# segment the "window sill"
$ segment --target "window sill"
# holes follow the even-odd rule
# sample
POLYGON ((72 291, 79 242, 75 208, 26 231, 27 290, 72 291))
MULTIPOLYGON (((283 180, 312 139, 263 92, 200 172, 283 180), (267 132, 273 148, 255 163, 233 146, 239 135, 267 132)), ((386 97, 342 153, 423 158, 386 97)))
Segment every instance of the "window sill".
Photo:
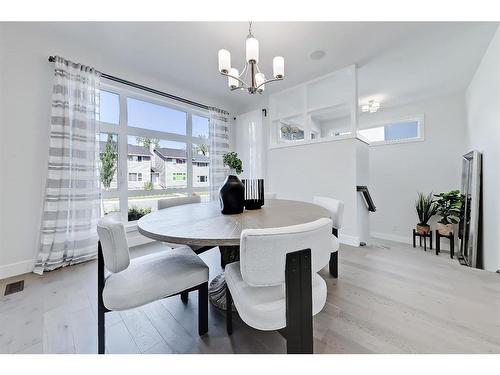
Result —
POLYGON ((134 222, 129 222, 125 224, 124 223, 125 230, 127 233, 137 231, 137 221, 132 221, 134 222))
POLYGON ((298 147, 306 145, 316 144, 330 142, 337 142, 347 140, 355 139, 360 141, 366 144, 369 144, 365 140, 359 137, 355 136, 348 134, 350 135, 345 135, 332 137, 328 137, 312 140, 306 140, 295 143, 275 144, 271 144, 268 149, 277 149, 293 147, 298 147))

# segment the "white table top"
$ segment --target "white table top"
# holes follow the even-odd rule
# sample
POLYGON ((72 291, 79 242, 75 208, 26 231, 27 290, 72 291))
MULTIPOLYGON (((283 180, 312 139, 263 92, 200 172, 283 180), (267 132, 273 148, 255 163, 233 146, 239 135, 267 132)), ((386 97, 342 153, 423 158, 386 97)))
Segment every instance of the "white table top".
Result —
POLYGON ((142 235, 159 241, 198 246, 239 246, 241 231, 248 228, 260 228, 279 227, 306 223, 325 217, 330 218, 330 212, 315 204, 304 202, 288 200, 268 199, 260 210, 244 210, 242 214, 230 215, 221 215, 219 202, 198 203, 176 206, 153 212, 142 217, 138 222, 138 230, 142 235))

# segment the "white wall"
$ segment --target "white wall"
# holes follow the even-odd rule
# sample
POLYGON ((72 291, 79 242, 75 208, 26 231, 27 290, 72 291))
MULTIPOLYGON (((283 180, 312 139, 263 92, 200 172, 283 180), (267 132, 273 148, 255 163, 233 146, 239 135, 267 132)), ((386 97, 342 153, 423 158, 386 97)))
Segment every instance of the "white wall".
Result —
MULTIPOLYGON (((377 211, 370 214, 372 236, 410 243, 412 230, 417 222, 414 202, 418 191, 427 192, 438 192, 461 188, 461 156, 466 152, 465 114, 463 92, 449 95, 433 98, 392 108, 384 108, 373 114, 362 114, 359 119, 359 128, 365 128, 371 125, 423 114, 425 118, 425 141, 375 146, 370 146, 370 189, 377 211)), ((447 246, 443 239, 443 249, 447 246)))
POLYGON ((0 73, 1 85, 0 116, 1 134, 0 143, 1 153, 0 174, 1 178, 0 249, 0 278, 31 271, 36 252, 37 238, 39 231, 45 175, 47 168, 47 160, 50 98, 52 87, 53 65, 47 61, 48 55, 59 54, 72 60, 93 66, 104 72, 181 96, 229 110, 232 109, 225 103, 214 103, 211 99, 162 82, 160 77, 152 77, 127 68, 127 61, 107 56, 105 51, 93 49, 91 42, 87 45, 81 45, 41 24, 19 23, 1 23, 0 28, 0 73))
POLYGON ((286 147, 269 149, 268 154, 268 174, 269 190, 278 194, 279 199, 288 199, 312 202, 314 195, 332 197, 343 200, 345 205, 343 226, 340 231, 340 240, 345 243, 356 245, 361 241, 365 240, 364 233, 360 231, 359 224, 364 222, 359 216, 358 206, 360 202, 355 188, 358 181, 357 169, 361 166, 365 172, 363 182, 367 182, 368 176, 366 172, 368 160, 367 152, 359 149, 367 149, 367 145, 356 139, 351 138, 327 142, 323 142, 286 147), (357 159, 365 157, 365 162, 361 162, 357 159))
POLYGON ((484 269, 492 271, 500 270, 500 201, 499 197, 500 187, 500 27, 493 38, 466 92, 467 129, 468 139, 468 149, 476 149, 482 153, 483 166, 482 179, 483 208, 482 217, 482 265, 484 269))

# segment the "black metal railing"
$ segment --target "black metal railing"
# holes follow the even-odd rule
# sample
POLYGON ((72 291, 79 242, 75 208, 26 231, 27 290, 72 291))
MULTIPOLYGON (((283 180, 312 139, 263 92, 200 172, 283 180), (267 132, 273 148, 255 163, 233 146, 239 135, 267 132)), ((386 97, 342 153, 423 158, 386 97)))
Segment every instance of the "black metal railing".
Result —
POLYGON ((370 212, 374 212, 376 211, 376 207, 374 204, 367 186, 359 186, 358 184, 357 189, 357 191, 361 193, 364 199, 368 209, 370 212))

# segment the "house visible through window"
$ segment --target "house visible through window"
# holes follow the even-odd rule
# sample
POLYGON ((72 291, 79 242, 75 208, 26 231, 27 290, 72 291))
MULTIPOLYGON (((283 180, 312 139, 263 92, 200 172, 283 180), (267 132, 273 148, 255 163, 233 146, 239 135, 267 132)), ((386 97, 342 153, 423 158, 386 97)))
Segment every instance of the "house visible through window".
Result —
POLYGON ((423 140, 423 120, 420 118, 407 120, 397 121, 369 128, 359 130, 359 135, 370 143, 374 145, 379 144, 388 144, 423 140))
POLYGON ((201 176, 197 176, 198 178, 197 177, 197 182, 201 182, 200 183, 204 182, 208 182, 208 176, 202 175, 201 176))

